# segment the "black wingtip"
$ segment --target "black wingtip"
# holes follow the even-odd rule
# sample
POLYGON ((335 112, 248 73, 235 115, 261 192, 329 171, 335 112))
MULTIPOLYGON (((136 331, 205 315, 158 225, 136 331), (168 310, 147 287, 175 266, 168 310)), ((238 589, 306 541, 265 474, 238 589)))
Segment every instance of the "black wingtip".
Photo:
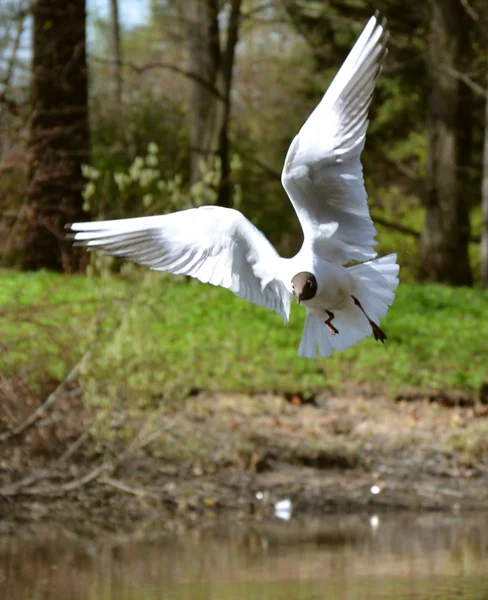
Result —
POLYGON ((64 225, 64 229, 71 230, 73 225, 73 223, 67 223, 64 225))

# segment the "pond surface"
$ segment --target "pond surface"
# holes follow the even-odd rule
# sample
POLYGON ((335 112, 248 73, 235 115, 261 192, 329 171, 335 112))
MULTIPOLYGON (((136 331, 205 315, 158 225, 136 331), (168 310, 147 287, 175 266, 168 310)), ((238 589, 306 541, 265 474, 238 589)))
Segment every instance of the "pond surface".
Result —
POLYGON ((486 600, 488 596, 488 514, 461 516, 428 514, 419 516, 367 515, 326 517, 241 526, 220 525, 175 537, 140 541, 79 538, 75 533, 45 526, 37 532, 20 530, 15 537, 0 536, 0 589, 4 599, 109 600, 246 600, 391 599, 400 600, 449 599, 486 600))

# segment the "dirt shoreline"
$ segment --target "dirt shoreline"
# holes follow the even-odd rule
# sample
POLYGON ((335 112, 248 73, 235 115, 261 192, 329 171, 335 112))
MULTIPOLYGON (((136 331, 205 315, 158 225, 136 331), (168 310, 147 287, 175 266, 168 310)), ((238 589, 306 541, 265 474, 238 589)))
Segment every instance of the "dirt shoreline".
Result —
MULTIPOLYGON (((129 440, 123 443, 120 438, 108 440, 93 434, 93 411, 85 407, 80 395, 66 393, 48 413, 19 435, 14 435, 0 444, 0 531, 7 532, 19 525, 53 522, 69 524, 77 529, 96 532, 169 531, 222 519, 229 521, 273 519, 277 501, 291 499, 293 516, 338 513, 380 513, 386 511, 476 511, 488 509, 488 410, 477 401, 450 402, 433 400, 431 395, 421 393, 399 401, 369 394, 363 390, 339 396, 325 390, 306 400, 299 394, 259 394, 252 396, 218 393, 198 393, 179 405, 168 406, 148 428, 147 420, 131 420, 129 440)), ((4 433, 12 430, 36 409, 34 400, 21 412, 1 402, 0 421, 4 433)), ((127 416, 117 411, 118 427, 127 427, 127 416)))

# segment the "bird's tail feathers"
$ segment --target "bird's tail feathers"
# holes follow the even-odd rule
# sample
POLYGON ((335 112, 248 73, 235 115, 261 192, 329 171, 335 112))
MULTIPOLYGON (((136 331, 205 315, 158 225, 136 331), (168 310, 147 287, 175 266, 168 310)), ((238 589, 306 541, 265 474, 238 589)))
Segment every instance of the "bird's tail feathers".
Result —
MULTIPOLYGON (((317 351, 321 357, 328 357, 334 350, 341 352, 367 337, 373 333, 372 328, 364 314, 351 298, 341 309, 334 310, 334 318, 331 324, 337 329, 338 333, 334 335, 330 332, 325 324, 327 317, 326 313, 321 319, 308 310, 299 350, 299 355, 309 358, 315 358, 317 351)), ((372 321, 379 325, 381 318, 385 316, 394 298, 394 293, 398 285, 398 277, 399 267, 396 263, 396 253, 358 265, 353 266, 348 269, 353 276, 354 286, 354 297, 359 301, 365 312, 372 321)))
POLYGON ((393 302, 395 295, 395 291, 399 283, 398 275, 399 271, 399 267, 396 254, 389 254, 389 255, 347 268, 354 277, 355 285, 355 295, 370 318, 377 323, 386 315, 389 307, 393 302))
POLYGON ((326 315, 321 319, 311 312, 307 312, 304 329, 299 348, 298 355, 308 358, 315 358, 318 350, 319 356, 326 357, 331 355, 334 350, 341 352, 352 346, 372 333, 371 329, 365 317, 361 318, 351 311, 342 310, 334 312, 335 317, 332 323, 339 333, 332 335, 328 330, 325 324, 326 315), (353 313, 349 316, 347 312, 353 313))

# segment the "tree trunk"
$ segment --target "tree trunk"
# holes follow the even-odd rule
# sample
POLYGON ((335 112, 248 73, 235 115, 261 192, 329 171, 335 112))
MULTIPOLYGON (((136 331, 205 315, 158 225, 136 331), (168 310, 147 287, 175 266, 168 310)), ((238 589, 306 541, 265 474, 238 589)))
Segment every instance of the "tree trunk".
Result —
POLYGON ((434 0, 432 10, 429 51, 430 96, 428 106, 428 154, 425 228, 422 237, 422 260, 421 273, 424 279, 456 285, 472 285, 472 278, 468 253, 468 243, 470 235, 469 213, 470 209, 467 187, 467 176, 470 151, 470 90, 452 72, 467 72, 465 66, 469 60, 469 20, 459 0, 434 0))
POLYGON ((115 102, 116 104, 117 110, 121 111, 122 105, 123 82, 122 75, 122 56, 120 34, 120 30, 119 9, 118 0, 110 0, 111 33, 112 43, 113 76, 115 102))
POLYGON ((237 44, 239 31, 241 0, 231 0, 230 12, 227 30, 227 36, 224 55, 223 54, 220 72, 220 88, 222 93, 220 129, 219 140, 219 153, 221 165, 221 183, 219 189, 218 203, 222 206, 231 206, 232 201, 230 175, 229 136, 229 128, 231 105, 231 95, 233 71, 235 56, 235 49, 237 44))
POLYGON ((67 222, 88 218, 83 209, 82 190, 84 183, 80 166, 89 160, 89 135, 86 48, 86 19, 85 0, 31 0, 33 19, 32 112, 30 124, 30 169, 31 177, 25 208, 25 233, 23 265, 25 269, 49 268, 55 270, 76 271, 82 269, 86 261, 84 254, 64 239, 63 225, 67 222))
POLYGON ((183 0, 183 8, 189 56, 189 70, 195 76, 190 81, 190 107, 192 118, 190 138, 192 159, 191 170, 192 182, 200 178, 200 164, 202 160, 206 162, 216 157, 220 158, 221 176, 218 201, 221 206, 231 206, 229 144, 228 134, 230 117, 232 78, 236 44, 238 40, 241 0, 231 0, 227 22, 227 34, 225 44, 221 44, 219 34, 219 0, 183 0))
POLYGON ((190 138, 192 160, 191 167, 191 176, 193 182, 199 178, 199 165, 202 160, 206 161, 209 156, 216 155, 218 148, 218 132, 217 117, 218 99, 217 80, 220 63, 220 48, 218 22, 218 0, 184 0, 183 5, 188 51, 189 70, 198 77, 190 80, 190 110, 192 116, 190 138), (197 79, 205 81, 207 85, 202 85, 197 79))
POLYGON ((483 288, 488 288, 488 87, 487 85, 485 104, 485 119, 484 142, 482 178, 482 220, 481 243, 481 251, 482 255, 481 262, 481 284, 483 288))

